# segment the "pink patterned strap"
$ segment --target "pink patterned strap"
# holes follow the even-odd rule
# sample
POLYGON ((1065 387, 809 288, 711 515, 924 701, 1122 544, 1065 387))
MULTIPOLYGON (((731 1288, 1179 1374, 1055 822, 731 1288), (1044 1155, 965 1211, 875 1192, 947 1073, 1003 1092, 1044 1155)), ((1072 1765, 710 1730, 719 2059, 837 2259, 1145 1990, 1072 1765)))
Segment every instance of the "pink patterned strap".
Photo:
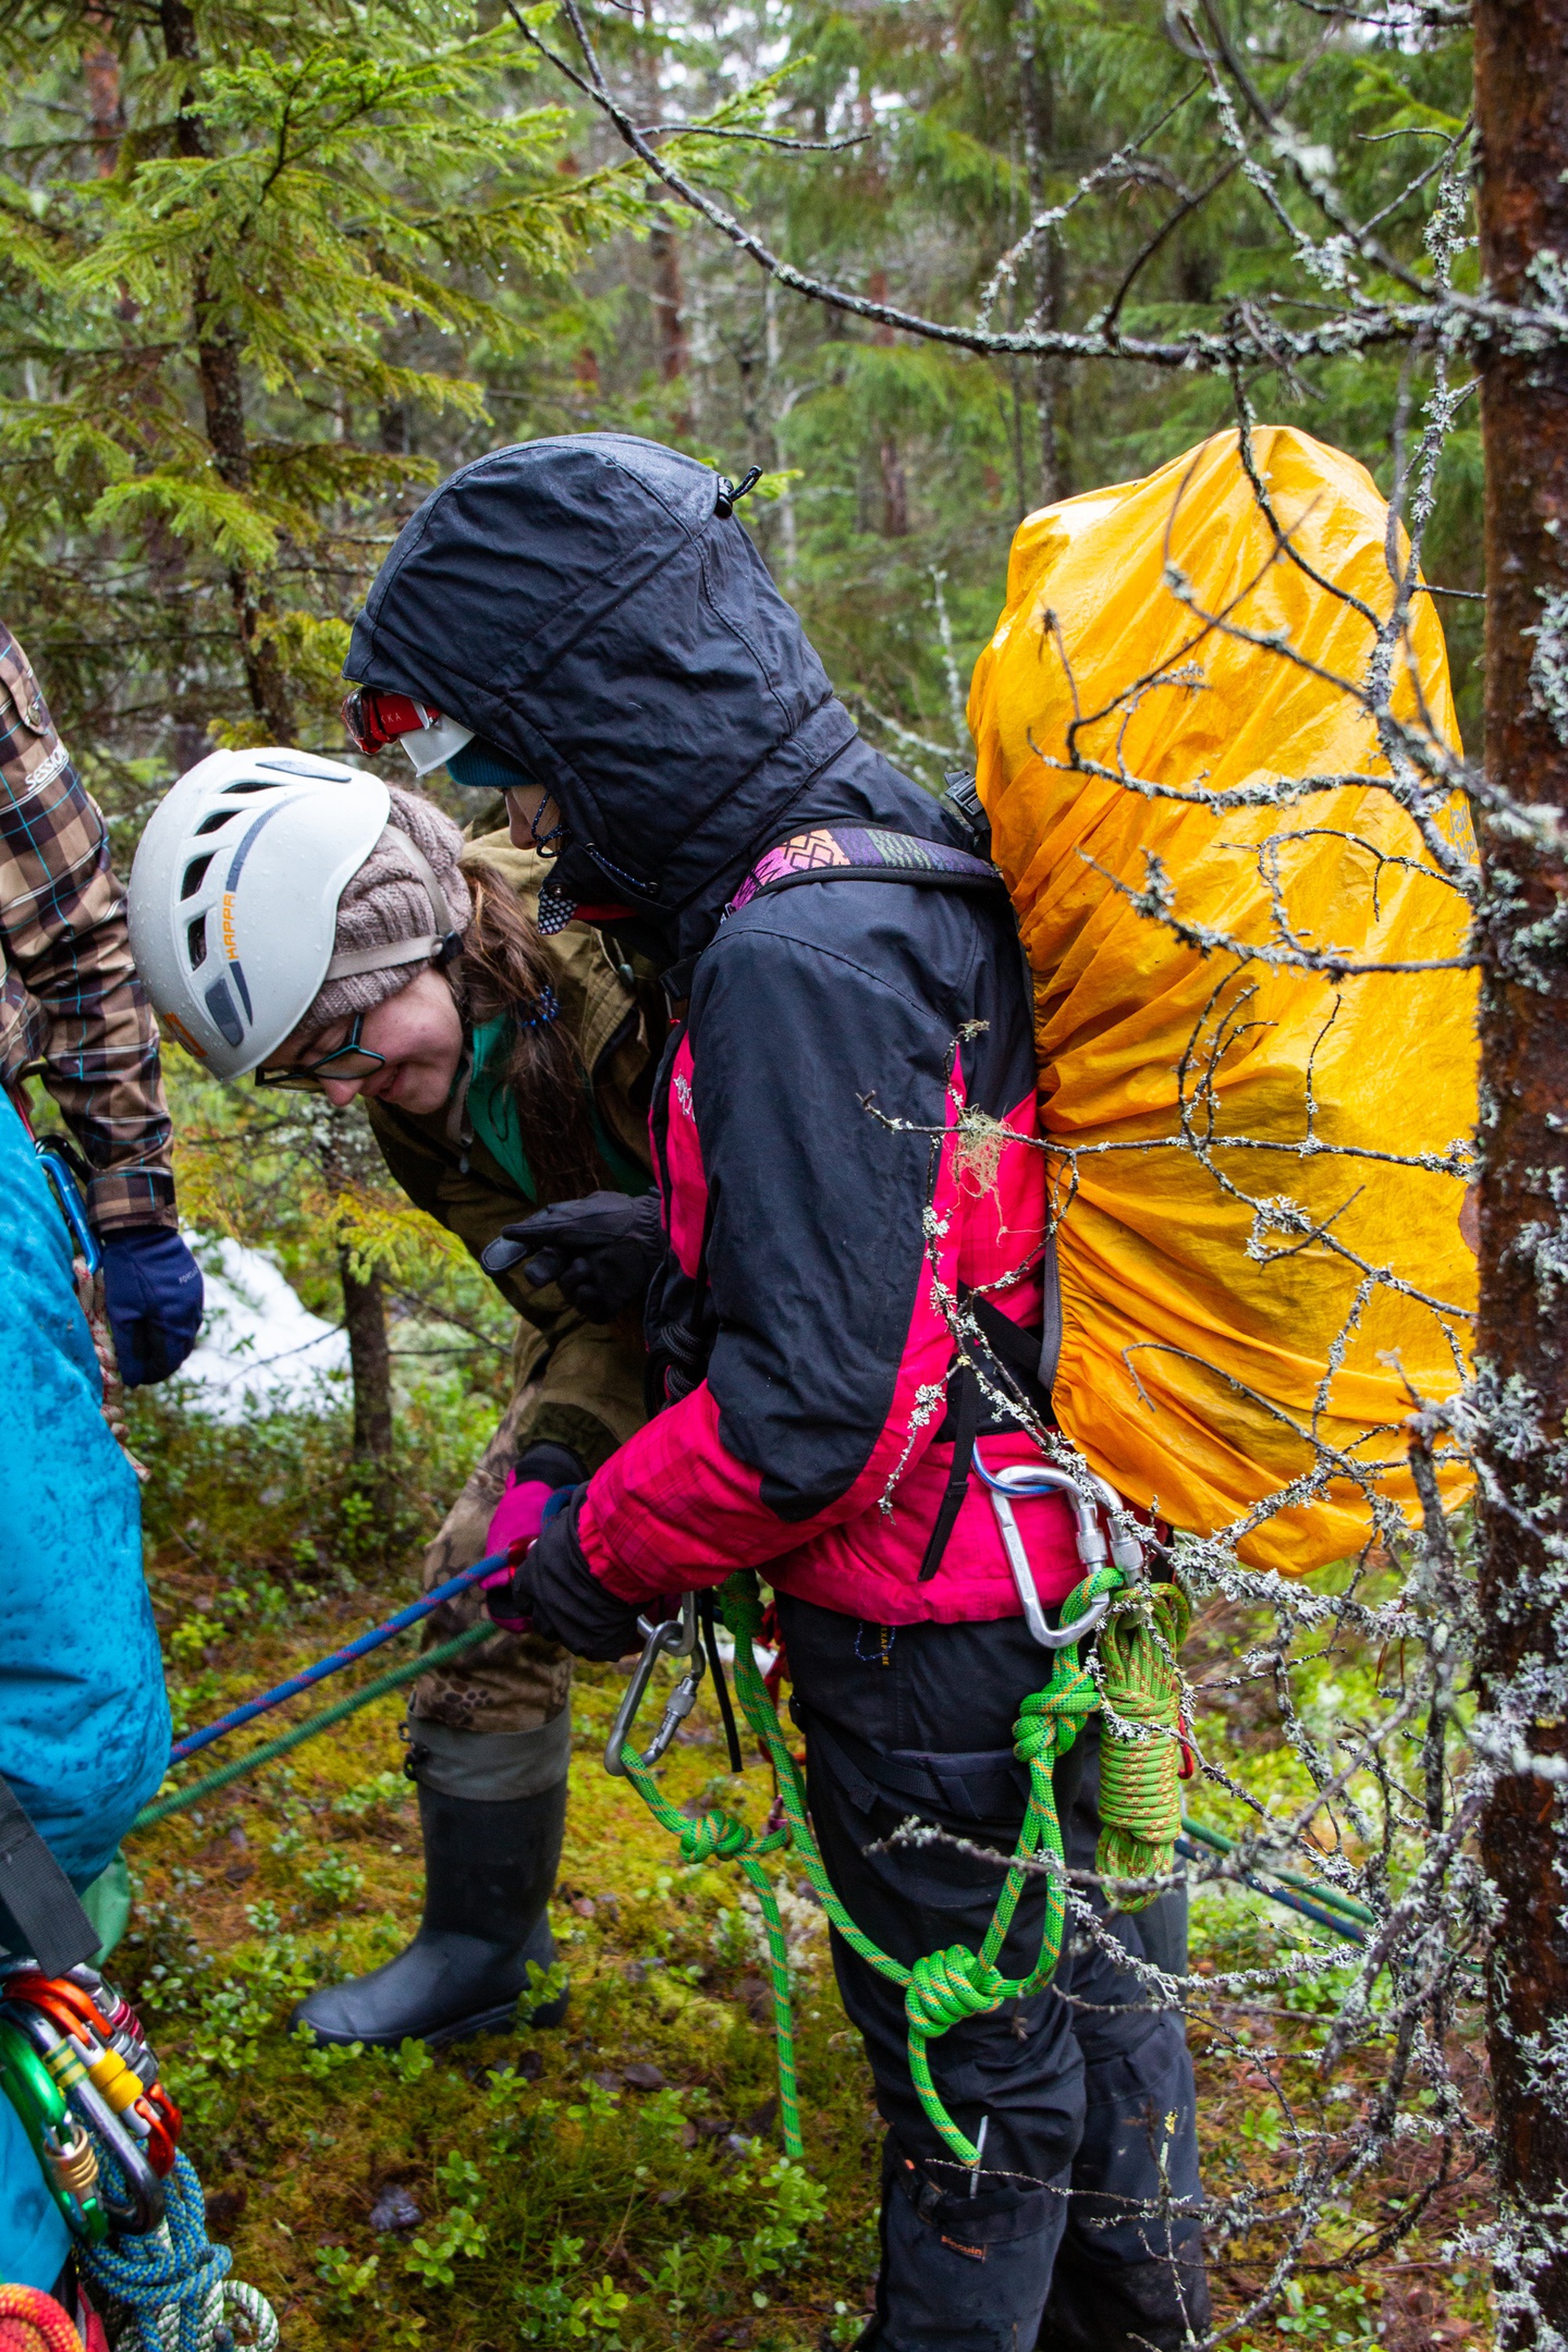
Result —
POLYGON ((872 879, 936 884, 948 887, 999 887, 1002 879, 994 866, 961 850, 912 836, 868 827, 815 827, 791 836, 763 854, 723 911, 728 918, 764 890, 808 877, 872 879))

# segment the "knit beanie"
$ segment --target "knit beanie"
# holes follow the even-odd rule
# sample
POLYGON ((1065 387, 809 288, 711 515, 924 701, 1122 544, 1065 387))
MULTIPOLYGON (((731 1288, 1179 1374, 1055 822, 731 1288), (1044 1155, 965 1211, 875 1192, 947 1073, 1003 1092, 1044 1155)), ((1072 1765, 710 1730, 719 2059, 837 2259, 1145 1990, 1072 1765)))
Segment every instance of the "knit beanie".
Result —
MULTIPOLYGON (((458 827, 427 799, 394 785, 388 787, 391 807, 389 821, 369 856, 345 885, 338 903, 333 956, 430 935, 438 927, 464 932, 472 919, 472 903, 458 862, 465 842, 458 827), (428 892, 405 845, 412 839, 432 869, 447 902, 448 924, 437 927, 428 892)), ((299 1027, 309 1036, 376 1007, 405 989, 426 965, 421 961, 397 964, 326 981, 299 1027)))

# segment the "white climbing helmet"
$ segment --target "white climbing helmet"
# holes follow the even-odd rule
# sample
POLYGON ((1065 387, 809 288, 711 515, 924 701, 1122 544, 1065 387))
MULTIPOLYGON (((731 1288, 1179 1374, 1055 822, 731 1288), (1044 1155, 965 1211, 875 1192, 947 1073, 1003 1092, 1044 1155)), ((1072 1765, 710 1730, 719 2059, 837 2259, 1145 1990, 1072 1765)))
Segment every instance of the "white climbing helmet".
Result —
POLYGON ((153 814, 138 846, 130 881, 128 910, 132 952, 154 1005, 176 1037, 217 1077, 229 1081, 259 1067, 296 1029, 327 978, 433 958, 441 950, 451 923, 439 886, 412 841, 404 845, 426 882, 434 919, 431 935, 334 957, 333 947, 341 892, 373 851, 390 818, 388 788, 372 774, 286 747, 212 753, 175 782, 153 814))

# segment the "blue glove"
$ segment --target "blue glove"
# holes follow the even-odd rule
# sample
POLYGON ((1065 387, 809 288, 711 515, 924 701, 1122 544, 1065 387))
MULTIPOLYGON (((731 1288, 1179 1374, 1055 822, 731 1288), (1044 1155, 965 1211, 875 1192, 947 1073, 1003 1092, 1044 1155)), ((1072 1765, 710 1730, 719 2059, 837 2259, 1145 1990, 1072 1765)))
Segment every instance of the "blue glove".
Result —
POLYGON ((198 1265, 179 1233, 163 1225, 118 1230, 101 1237, 106 1308, 121 1376, 127 1387, 153 1384, 167 1379, 177 1370, 195 1343, 204 1313, 204 1281, 198 1265))

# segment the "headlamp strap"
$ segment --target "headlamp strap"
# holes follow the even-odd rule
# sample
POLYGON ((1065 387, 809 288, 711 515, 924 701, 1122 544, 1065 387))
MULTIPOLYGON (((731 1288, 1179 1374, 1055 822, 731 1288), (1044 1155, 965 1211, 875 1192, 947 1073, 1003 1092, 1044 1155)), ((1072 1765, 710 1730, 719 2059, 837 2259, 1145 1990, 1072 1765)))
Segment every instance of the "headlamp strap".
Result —
POLYGON ((413 866, 426 892, 437 928, 432 934, 384 943, 360 950, 346 950, 332 957, 324 977, 328 982, 413 962, 433 961, 443 970, 461 950, 461 933, 452 928, 446 897, 430 864, 416 843, 400 828, 394 828, 399 835, 399 847, 413 866))

